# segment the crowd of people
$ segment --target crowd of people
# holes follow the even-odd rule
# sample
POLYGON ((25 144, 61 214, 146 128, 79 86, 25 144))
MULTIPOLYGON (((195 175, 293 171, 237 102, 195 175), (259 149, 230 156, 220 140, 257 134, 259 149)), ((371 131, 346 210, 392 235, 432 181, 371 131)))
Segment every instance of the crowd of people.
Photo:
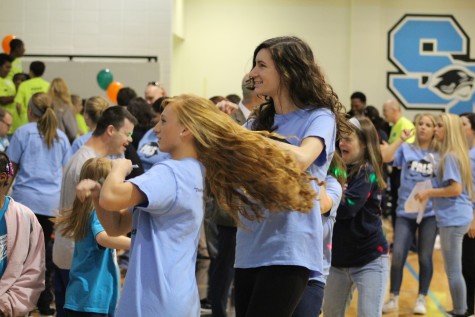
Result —
POLYGON ((235 94, 207 99, 187 94, 169 98, 161 82, 147 82, 143 99, 130 87, 121 88, 114 106, 99 95, 83 99, 72 94, 65 79, 44 80, 45 64, 39 61, 31 62, 28 76, 22 72, 20 60, 25 50, 22 40, 11 40, 11 55, 0 54, 0 308, 0 316, 24 316, 37 307, 41 316, 159 316, 182 317, 198 316, 207 308, 213 317, 226 317, 231 293, 237 317, 269 316, 286 317, 345 316, 355 288, 358 293, 357 316, 377 316, 398 310, 404 265, 411 247, 417 251, 420 273, 419 290, 413 311, 417 314, 427 314, 426 299, 433 273, 432 254, 438 233, 453 304, 452 316, 468 316, 474 314, 475 266, 473 205, 475 114, 419 114, 413 122, 403 116, 398 101, 388 100, 383 106, 383 119, 375 107, 366 105, 366 97, 361 91, 351 94, 351 109, 348 113, 316 62, 309 45, 295 36, 269 38, 254 49, 252 69, 242 79, 242 99, 235 94), (383 229, 383 207, 390 205, 394 236, 390 245, 383 229), (385 301, 388 282, 390 293, 385 301), (121 289, 121 273, 125 278, 121 289))

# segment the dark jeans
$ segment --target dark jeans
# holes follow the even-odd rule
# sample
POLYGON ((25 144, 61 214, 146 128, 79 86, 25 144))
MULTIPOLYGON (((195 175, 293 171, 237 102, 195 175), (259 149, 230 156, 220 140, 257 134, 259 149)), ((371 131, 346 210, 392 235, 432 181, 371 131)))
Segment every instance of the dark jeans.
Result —
POLYGON ((45 216, 43 215, 35 214, 43 230, 44 235, 45 249, 45 265, 46 269, 45 276, 45 288, 42 292, 37 302, 38 309, 42 312, 44 310, 48 310, 54 300, 53 289, 54 265, 52 259, 52 255, 53 241, 52 237, 54 224, 55 223, 51 222, 52 217, 45 216))
POLYGON ((88 312, 79 312, 67 309, 65 309, 66 316, 69 317, 104 317, 109 315, 107 314, 98 313, 88 312))
POLYGON ((55 291, 56 309, 56 313, 57 313, 56 317, 66 317, 64 309, 66 289, 69 282, 69 270, 60 269, 55 264, 54 268, 55 274, 55 291))
POLYGON ((226 309, 230 290, 234 275, 234 266, 237 228, 235 227, 224 226, 218 225, 217 253, 212 270, 209 283, 212 312, 212 317, 227 317, 226 309))
POLYGON ((319 316, 321 311, 323 300, 325 284, 323 282, 315 280, 309 280, 301 299, 299 303, 293 312, 292 317, 315 317, 319 316))
POLYGON ((415 219, 410 219, 403 217, 397 217, 394 235, 393 253, 391 262, 390 281, 390 292, 397 295, 399 294, 403 277, 404 264, 406 261, 408 253, 417 231, 418 231, 418 249, 417 249, 419 265, 419 294, 427 295, 433 272, 433 262, 432 258, 434 245, 437 232, 436 221, 435 216, 422 218, 421 224, 417 224, 415 219))
POLYGON ((463 239, 462 250, 462 271, 464 278, 467 290, 467 294, 466 298, 467 304, 467 312, 473 315, 474 311, 475 291, 475 239, 469 238, 466 233, 463 239))
POLYGON ((307 284, 310 272, 307 268, 298 266, 268 266, 246 269, 235 269, 236 312, 236 317, 261 317, 265 316, 280 317, 287 317, 291 316, 299 302, 307 284))

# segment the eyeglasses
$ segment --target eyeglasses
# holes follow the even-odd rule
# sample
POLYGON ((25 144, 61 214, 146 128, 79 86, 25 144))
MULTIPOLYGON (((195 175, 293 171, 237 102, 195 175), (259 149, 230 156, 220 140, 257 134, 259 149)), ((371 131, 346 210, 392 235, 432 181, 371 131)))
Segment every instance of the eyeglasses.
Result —
POLYGON ((161 87, 160 83, 156 81, 152 81, 148 82, 148 85, 156 86, 157 87, 161 87))
POLYGON ((11 128, 12 124, 13 123, 8 123, 3 120, 0 121, 5 124, 8 128, 9 130, 11 128))

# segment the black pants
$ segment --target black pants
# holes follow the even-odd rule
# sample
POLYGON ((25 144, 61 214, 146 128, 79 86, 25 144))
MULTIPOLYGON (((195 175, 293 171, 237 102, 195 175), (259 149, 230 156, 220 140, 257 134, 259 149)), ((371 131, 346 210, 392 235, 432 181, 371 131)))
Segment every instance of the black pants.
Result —
POLYGON ((45 290, 41 293, 37 303, 38 309, 41 311, 49 309, 54 299, 53 292, 54 291, 53 286, 54 268, 52 260, 52 255, 53 241, 52 237, 54 224, 51 220, 53 218, 47 216, 35 214, 39 222, 42 227, 44 235, 45 249, 45 263, 46 267, 45 278, 45 290))
POLYGON ((323 282, 315 280, 310 280, 307 285, 301 299, 292 316, 293 317, 315 317, 319 316, 321 311, 323 300, 325 284, 323 282))
POLYGON ((226 317, 227 315, 226 310, 229 292, 234 278, 234 266, 237 228, 235 227, 224 226, 218 225, 217 253, 212 270, 209 283, 212 312, 212 317, 226 317))
POLYGON ((474 313, 475 289, 475 239, 469 238, 467 234, 463 237, 462 252, 462 271, 466 285, 467 293, 467 311, 469 315, 474 313))
POLYGON ((235 269, 235 276, 236 304, 236 317, 261 317, 265 316, 280 317, 290 317, 298 304, 304 291, 308 281, 310 271, 306 268, 298 266, 268 266, 248 269, 235 269))

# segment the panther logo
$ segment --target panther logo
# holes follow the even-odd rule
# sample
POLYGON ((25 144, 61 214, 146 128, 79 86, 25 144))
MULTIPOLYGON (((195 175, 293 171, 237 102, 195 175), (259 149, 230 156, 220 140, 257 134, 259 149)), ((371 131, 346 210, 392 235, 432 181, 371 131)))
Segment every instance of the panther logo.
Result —
POLYGON ((458 114, 465 112, 472 112, 475 105, 475 61, 469 57, 470 40, 467 34, 452 15, 413 15, 409 14, 402 17, 388 33, 388 59, 398 70, 387 72, 387 87, 405 108, 416 110, 440 110, 458 114))

